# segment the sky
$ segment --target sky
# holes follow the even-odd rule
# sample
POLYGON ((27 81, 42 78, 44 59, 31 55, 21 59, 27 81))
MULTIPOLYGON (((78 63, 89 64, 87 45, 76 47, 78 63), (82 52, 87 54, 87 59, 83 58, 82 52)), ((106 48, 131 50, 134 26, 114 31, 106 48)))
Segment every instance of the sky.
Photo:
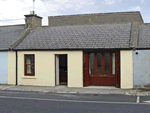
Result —
MULTIPOLYGON (((150 0, 35 0, 34 5, 34 9, 36 14, 42 17, 43 17, 42 24, 43 25, 48 25, 48 16, 67 15, 79 14, 98 13, 118 12, 135 11, 140 11, 142 16, 145 23, 150 23, 150 0)), ((25 24, 24 15, 29 14, 33 9, 33 0, 0 0, 0 26, 7 25, 21 24, 25 24)))

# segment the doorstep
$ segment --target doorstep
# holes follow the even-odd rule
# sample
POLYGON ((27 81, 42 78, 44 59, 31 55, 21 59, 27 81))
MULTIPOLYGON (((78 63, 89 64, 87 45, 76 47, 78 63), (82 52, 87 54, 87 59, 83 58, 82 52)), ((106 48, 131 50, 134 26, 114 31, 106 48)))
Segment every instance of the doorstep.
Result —
POLYGON ((89 86, 85 87, 82 88, 86 88, 97 89, 119 89, 121 88, 117 88, 113 86, 89 86))

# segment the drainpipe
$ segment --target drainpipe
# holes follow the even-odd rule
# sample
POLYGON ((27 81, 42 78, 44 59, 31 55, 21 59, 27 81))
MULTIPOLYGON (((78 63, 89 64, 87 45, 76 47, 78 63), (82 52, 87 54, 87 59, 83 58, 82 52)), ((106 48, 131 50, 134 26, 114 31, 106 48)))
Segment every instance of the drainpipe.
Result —
POLYGON ((18 85, 18 55, 16 50, 16 85, 18 85))

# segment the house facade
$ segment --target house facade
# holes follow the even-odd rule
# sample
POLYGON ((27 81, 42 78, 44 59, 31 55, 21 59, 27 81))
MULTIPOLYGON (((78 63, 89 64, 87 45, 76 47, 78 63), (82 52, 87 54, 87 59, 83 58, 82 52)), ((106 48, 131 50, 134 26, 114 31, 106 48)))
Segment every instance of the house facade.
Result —
MULTIPOLYGON (((24 25, 14 25, 10 26, 0 26, 0 84, 5 84, 10 83, 8 82, 14 79, 16 78, 12 78, 10 79, 8 75, 9 75, 8 70, 13 67, 10 66, 9 68, 9 62, 12 62, 9 60, 11 56, 8 54, 12 51, 10 51, 11 44, 12 46, 14 42, 18 40, 21 35, 24 31, 24 25)), ((12 69, 15 71, 15 68, 12 69)), ((14 63, 13 65, 15 65, 14 63)))
MULTIPOLYGON (((7 83, 10 84, 23 85, 46 86, 50 86, 65 85, 69 87, 75 87, 98 86, 112 86, 124 89, 131 89, 139 85, 139 80, 142 75, 136 70, 142 66, 139 59, 141 59, 142 55, 137 56, 137 52, 142 52, 145 50, 138 50, 140 43, 140 39, 144 39, 139 37, 141 32, 141 26, 145 26, 143 20, 139 12, 120 12, 118 13, 108 13, 92 14, 78 15, 60 16, 48 17, 49 25, 47 26, 42 26, 42 17, 33 14, 25 15, 26 19, 25 27, 24 32, 17 40, 12 43, 10 51, 7 52, 7 83)), ((149 78, 149 73, 143 77, 145 78, 149 78)), ((146 84, 143 85, 149 84, 149 80, 147 79, 146 84)), ((145 59, 145 56, 142 57, 145 59)))
POLYGON ((150 24, 146 23, 146 24, 141 25, 139 29, 139 33, 138 33, 139 35, 138 42, 136 50, 133 51, 133 66, 134 74, 133 72, 134 83, 134 87, 143 88, 145 86, 149 86, 150 84, 150 24))
POLYGON ((45 86, 67 85, 69 87, 81 87, 93 85, 96 86, 113 86, 123 88, 133 88, 133 51, 130 45, 130 41, 132 37, 134 39, 135 34, 131 32, 132 24, 136 18, 139 23, 143 23, 142 19, 139 12, 135 12, 131 13, 129 12, 127 13, 119 13, 83 15, 66 16, 54 17, 49 17, 49 26, 45 27, 41 27, 41 22, 42 18, 36 15, 26 15, 26 24, 25 26, 28 30, 29 26, 32 30, 26 34, 26 36, 20 38, 20 41, 13 46, 13 51, 9 53, 11 62, 9 62, 8 66, 12 66, 14 68, 8 69, 8 73, 9 78, 17 78, 9 80, 8 84, 26 85, 45 86), (109 18, 113 19, 112 23, 109 18), (30 27, 30 24, 32 20, 32 24, 30 27), (61 21, 63 22, 58 22, 58 20, 61 21), (131 33, 133 34, 131 38, 131 33), (55 20, 56 22, 52 22, 55 20), (106 19, 99 19, 104 18, 106 19), (16 69, 16 71, 13 70, 16 69))

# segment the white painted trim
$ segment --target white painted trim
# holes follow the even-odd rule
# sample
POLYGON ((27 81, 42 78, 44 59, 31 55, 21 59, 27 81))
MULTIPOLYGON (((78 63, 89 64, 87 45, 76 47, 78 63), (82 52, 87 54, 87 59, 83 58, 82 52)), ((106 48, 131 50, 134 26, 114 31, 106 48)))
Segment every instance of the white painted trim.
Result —
POLYGON ((61 84, 59 82, 59 55, 56 55, 56 65, 55 63, 56 67, 56 85, 57 85, 61 84))

